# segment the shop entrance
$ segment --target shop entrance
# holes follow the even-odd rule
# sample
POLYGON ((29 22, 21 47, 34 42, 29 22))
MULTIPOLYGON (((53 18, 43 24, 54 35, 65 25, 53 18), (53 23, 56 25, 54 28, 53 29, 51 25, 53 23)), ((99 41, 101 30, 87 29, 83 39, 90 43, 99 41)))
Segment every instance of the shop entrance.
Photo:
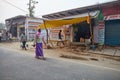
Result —
POLYGON ((85 42, 85 38, 86 39, 90 38, 91 34, 90 36, 90 28, 89 24, 85 23, 87 22, 81 22, 83 23, 75 24, 73 26, 73 33, 74 39, 73 37, 73 42, 85 42))
POLYGON ((111 20, 105 21, 105 45, 116 46, 120 46, 120 19, 118 20, 111 20))

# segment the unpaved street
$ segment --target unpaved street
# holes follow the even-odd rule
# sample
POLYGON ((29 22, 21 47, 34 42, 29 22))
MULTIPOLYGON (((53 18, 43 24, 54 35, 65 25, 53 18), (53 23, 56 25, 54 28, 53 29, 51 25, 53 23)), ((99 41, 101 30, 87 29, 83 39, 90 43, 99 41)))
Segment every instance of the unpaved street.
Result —
POLYGON ((44 60, 38 60, 34 58, 34 54, 32 54, 22 53, 26 51, 24 51, 20 52, 9 49, 7 49, 4 47, 0 47, 0 80, 120 80, 120 71, 99 67, 93 66, 82 64, 76 62, 72 62, 65 60, 54 58, 47 56, 47 58, 44 62, 44 60))

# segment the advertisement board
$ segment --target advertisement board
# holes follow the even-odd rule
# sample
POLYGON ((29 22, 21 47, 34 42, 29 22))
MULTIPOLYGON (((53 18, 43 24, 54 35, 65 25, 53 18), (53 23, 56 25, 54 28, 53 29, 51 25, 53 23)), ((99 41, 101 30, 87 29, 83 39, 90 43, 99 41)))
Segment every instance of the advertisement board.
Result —
POLYGON ((99 22, 98 31, 98 43, 103 44, 104 44, 104 36, 105 32, 103 31, 105 31, 104 22, 102 21, 99 22))
POLYGON ((53 40, 58 40, 59 39, 58 36, 60 30, 62 30, 62 34, 61 32, 62 36, 62 39, 65 40, 70 40, 70 28, 68 27, 57 27, 59 28, 54 28, 50 29, 50 39, 53 40))

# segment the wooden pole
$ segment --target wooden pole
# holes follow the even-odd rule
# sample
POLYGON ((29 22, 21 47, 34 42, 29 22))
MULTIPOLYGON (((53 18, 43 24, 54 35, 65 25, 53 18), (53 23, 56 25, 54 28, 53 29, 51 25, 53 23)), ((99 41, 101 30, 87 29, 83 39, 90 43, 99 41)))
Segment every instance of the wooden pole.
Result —
POLYGON ((91 23, 91 19, 90 12, 88 12, 89 20, 90 28, 90 32, 92 41, 92 45, 94 45, 93 32, 92 24, 91 23))
MULTIPOLYGON (((47 45, 48 43, 48 37, 50 41, 50 37, 48 35, 48 30, 45 23, 45 20, 43 20, 45 29, 46 29, 47 37, 47 45)), ((51 41, 50 42, 53 48, 53 45, 51 41)))
POLYGON ((43 20, 45 29, 46 29, 47 37, 47 45, 48 43, 48 29, 46 27, 45 20, 43 20))

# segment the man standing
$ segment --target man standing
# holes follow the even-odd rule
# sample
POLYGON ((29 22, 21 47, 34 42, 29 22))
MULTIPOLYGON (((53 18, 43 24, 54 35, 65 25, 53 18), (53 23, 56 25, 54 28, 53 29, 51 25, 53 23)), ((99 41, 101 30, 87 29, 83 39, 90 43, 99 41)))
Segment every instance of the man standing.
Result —
MULTIPOLYGON (((58 38, 63 45, 64 45, 64 43, 62 39, 63 35, 62 34, 62 30, 60 30, 58 34, 58 38)), ((57 45, 58 47, 59 42, 58 40, 57 45)))
POLYGON ((1 43, 2 36, 2 32, 0 30, 0 41, 1 43))
POLYGON ((23 32, 20 37, 20 41, 22 42, 22 49, 28 50, 26 48, 27 37, 24 32, 23 32))

